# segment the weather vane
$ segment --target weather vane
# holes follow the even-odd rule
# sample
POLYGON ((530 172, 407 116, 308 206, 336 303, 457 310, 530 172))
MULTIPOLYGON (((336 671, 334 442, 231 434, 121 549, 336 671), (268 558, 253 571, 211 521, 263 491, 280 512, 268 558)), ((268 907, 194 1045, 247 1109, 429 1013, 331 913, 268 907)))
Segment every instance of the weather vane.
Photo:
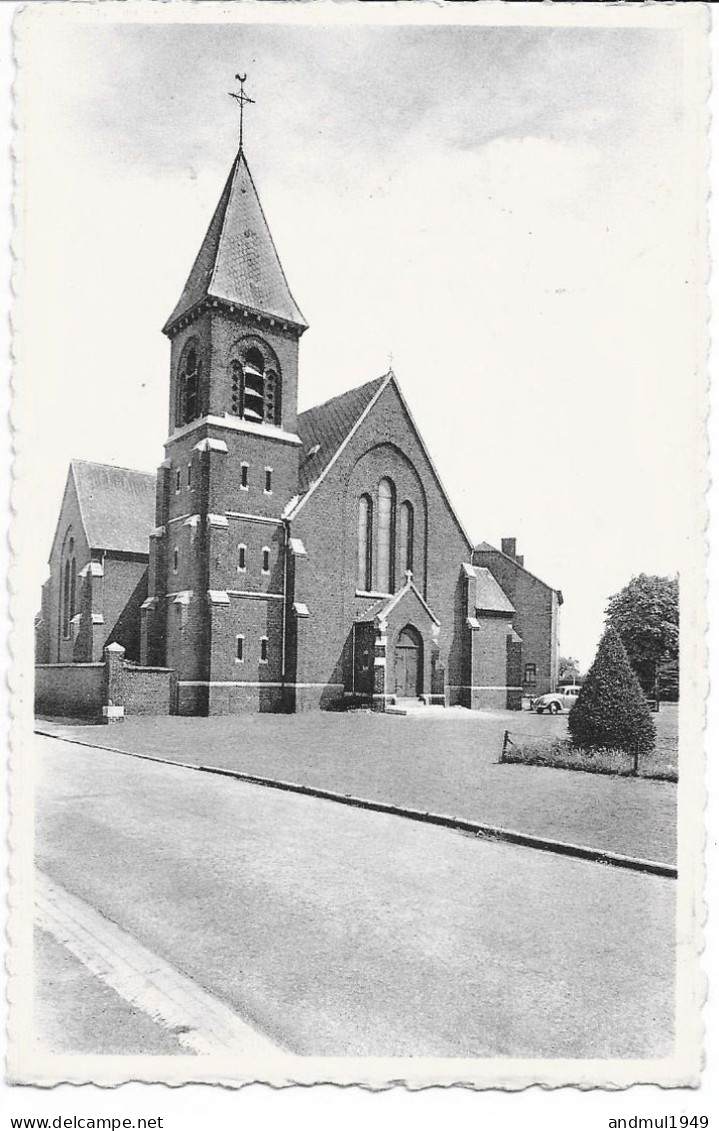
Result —
POLYGON ((239 130, 239 148, 241 153, 243 146, 243 127, 244 107, 245 103, 254 104, 254 100, 245 94, 244 90, 244 86, 247 76, 238 74, 235 77, 240 84, 240 88, 239 92, 228 92, 230 96, 239 104, 240 111, 239 130))

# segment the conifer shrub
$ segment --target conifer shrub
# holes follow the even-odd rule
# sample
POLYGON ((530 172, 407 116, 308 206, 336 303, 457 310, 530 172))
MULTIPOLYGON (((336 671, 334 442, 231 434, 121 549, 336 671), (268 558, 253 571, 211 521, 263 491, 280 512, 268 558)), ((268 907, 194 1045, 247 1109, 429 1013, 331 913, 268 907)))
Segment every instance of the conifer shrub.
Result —
POLYGON ((654 747, 656 734, 654 722, 644 694, 618 633, 609 626, 601 639, 595 659, 576 702, 570 712, 568 722, 569 733, 574 744, 585 749, 609 749, 622 750, 639 756, 649 754, 654 747))

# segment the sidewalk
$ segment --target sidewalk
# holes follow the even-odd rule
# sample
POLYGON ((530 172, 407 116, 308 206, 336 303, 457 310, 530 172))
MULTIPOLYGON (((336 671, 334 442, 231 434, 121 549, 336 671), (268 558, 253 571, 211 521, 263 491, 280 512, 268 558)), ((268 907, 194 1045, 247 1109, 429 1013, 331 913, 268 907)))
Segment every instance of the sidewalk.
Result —
MULTIPOLYGON (((422 721, 364 713, 195 718, 131 718, 111 727, 38 722, 38 730, 63 738, 195 765, 207 765, 312 786, 366 799, 415 808, 606 851, 672 864, 676 861, 676 785, 668 782, 612 777, 538 767, 498 764, 503 730, 517 720, 517 714, 493 712, 455 720, 429 719, 422 721)), ((545 719, 547 734, 564 734, 566 719, 545 719)))

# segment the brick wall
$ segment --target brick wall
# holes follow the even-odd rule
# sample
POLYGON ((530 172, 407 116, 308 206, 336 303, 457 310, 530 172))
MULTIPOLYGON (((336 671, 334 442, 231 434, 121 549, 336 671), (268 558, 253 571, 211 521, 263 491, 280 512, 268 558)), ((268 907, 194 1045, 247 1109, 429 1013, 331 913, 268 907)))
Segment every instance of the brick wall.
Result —
POLYGON ((160 716, 175 713, 176 679, 174 672, 166 669, 145 668, 126 666, 123 674, 125 715, 143 715, 160 716))
MULTIPOLYGON (((461 683, 462 656, 466 645, 464 619, 461 613, 461 563, 470 559, 471 549, 447 505, 395 389, 390 384, 318 489, 292 523, 291 535, 302 538, 307 551, 298 580, 294 598, 307 604, 310 611, 307 627, 310 644, 298 680, 323 685, 337 683, 351 685, 351 634, 354 618, 378 599, 357 596, 357 499, 365 490, 375 496, 375 531, 377 486, 382 476, 390 476, 397 486, 397 508, 406 497, 415 507, 415 557, 418 586, 441 624, 438 663, 448 683, 461 683)), ((396 567, 396 589, 402 586, 400 562, 396 567)))
POLYGON ((102 713, 105 666, 103 662, 86 664, 59 664, 43 665, 35 667, 35 713, 39 715, 65 717, 100 718, 102 713))
POLYGON ((140 661, 140 608, 147 595, 148 568, 146 559, 111 557, 107 554, 104 559, 104 576, 102 588, 102 613, 106 624, 101 646, 114 642, 121 643, 129 660, 140 661))
POLYGON ((66 485, 58 521, 58 525, 49 560, 50 580, 47 603, 48 635, 48 655, 50 663, 71 663, 74 659, 74 640, 72 630, 66 637, 63 633, 61 618, 62 584, 63 567, 68 555, 66 551, 71 537, 74 541, 74 553, 76 564, 76 611, 80 611, 80 603, 82 580, 79 573, 90 559, 90 548, 86 539, 73 478, 70 472, 66 485))
POLYGON ((103 706, 111 702, 116 706, 124 706, 125 715, 166 715, 176 712, 176 674, 168 669, 140 667, 126 662, 121 648, 113 654, 113 644, 105 653, 104 662, 81 664, 61 664, 43 665, 35 667, 35 714, 69 717, 103 718, 103 706))
POLYGON ((472 631, 472 690, 467 704, 474 709, 505 709, 507 705, 507 639, 509 628, 509 621, 505 618, 487 616, 479 618, 479 628, 472 631))
POLYGON ((475 564, 488 568, 509 598, 517 613, 512 619, 513 627, 522 640, 522 665, 535 664, 537 672, 536 685, 525 684, 525 691, 538 695, 555 689, 557 676, 558 626, 559 609, 557 592, 523 568, 509 557, 496 550, 488 551, 475 550, 472 559, 475 564))

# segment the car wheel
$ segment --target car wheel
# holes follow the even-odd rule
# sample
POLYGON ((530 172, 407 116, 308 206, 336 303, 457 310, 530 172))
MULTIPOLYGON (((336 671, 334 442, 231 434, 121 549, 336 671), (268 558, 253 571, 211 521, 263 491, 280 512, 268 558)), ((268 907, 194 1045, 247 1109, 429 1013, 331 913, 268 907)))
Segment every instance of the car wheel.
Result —
POLYGON ((558 703, 554 702, 549 705, 549 710, 550 714, 555 715, 559 712, 560 708, 558 703))

